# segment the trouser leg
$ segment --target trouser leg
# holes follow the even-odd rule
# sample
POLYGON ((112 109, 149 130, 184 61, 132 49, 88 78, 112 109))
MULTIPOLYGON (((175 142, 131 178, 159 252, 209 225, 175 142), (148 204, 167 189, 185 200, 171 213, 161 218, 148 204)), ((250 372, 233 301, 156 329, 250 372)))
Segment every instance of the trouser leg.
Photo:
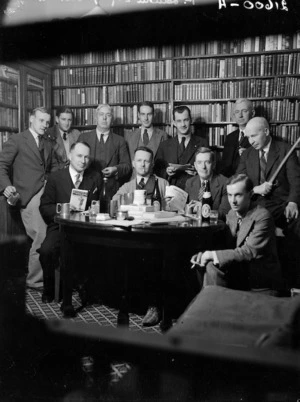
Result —
POLYGON ((48 231, 45 239, 41 246, 40 251, 40 261, 42 268, 43 272, 44 288, 44 293, 50 296, 54 296, 55 278, 55 270, 59 263, 60 241, 60 237, 59 230, 57 229, 52 231, 48 231))

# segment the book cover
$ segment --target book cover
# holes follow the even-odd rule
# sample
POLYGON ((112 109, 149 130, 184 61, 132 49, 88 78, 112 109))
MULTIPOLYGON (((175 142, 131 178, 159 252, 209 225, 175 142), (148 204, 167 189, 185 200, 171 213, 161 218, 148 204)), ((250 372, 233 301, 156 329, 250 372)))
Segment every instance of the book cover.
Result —
POLYGON ((75 189, 73 188, 71 193, 70 204, 70 208, 76 211, 85 211, 86 207, 88 192, 88 190, 75 189))

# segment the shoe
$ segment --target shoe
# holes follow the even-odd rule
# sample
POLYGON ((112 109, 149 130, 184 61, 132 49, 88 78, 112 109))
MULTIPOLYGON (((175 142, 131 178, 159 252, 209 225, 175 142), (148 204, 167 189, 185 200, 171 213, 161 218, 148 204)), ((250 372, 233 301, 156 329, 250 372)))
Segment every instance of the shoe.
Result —
POLYGON ((48 293, 45 293, 45 291, 42 295, 42 302, 45 303, 51 303, 54 299, 54 295, 52 295, 48 293))
POLYGON ((60 309, 62 311, 65 318, 72 318, 76 316, 76 313, 72 305, 70 305, 66 307, 65 308, 63 303, 62 302, 60 309))
POLYGON ((157 325, 160 321, 161 317, 160 316, 160 312, 158 308, 154 306, 149 306, 147 312, 142 321, 142 325, 148 327, 157 325))

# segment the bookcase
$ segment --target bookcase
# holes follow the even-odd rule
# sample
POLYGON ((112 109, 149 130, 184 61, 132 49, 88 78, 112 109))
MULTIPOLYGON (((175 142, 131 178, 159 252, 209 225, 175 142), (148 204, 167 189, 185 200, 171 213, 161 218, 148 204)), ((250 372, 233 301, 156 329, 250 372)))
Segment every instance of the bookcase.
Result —
POLYGON ((154 123, 173 136, 172 111, 174 106, 185 104, 190 107, 193 119, 193 127, 196 134, 208 137, 210 145, 222 149, 227 134, 234 130, 232 111, 236 98, 245 97, 251 99, 257 115, 266 117, 270 123, 272 134, 293 144, 299 134, 300 110, 300 32, 295 33, 258 36, 226 40, 216 40, 170 46, 129 49, 119 49, 104 53, 91 53, 68 55, 62 55, 59 65, 54 67, 52 77, 54 110, 60 105, 68 105, 74 110, 76 127, 81 130, 87 130, 95 127, 95 109, 98 103, 109 103, 114 109, 114 129, 122 134, 124 129, 133 129, 138 125, 137 104, 142 101, 149 100, 155 103, 155 112, 154 123))

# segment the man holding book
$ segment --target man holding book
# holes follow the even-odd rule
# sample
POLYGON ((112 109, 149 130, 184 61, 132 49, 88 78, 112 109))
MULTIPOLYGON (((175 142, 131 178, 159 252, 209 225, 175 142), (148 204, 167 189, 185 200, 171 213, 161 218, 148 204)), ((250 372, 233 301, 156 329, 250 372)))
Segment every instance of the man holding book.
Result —
POLYGON ((69 156, 70 164, 68 168, 57 171, 50 175, 46 185, 44 193, 41 198, 40 208, 40 212, 47 226, 47 232, 46 237, 40 248, 40 261, 42 266, 44 277, 44 289, 42 299, 43 303, 50 303, 54 298, 54 269, 58 266, 59 260, 60 241, 59 226, 54 221, 57 203, 70 203, 72 192, 79 190, 85 190, 86 198, 85 210, 90 205, 92 200, 98 200, 100 190, 102 186, 102 178, 100 174, 94 171, 87 171, 90 158, 90 149, 89 144, 79 141, 71 145, 69 156))

